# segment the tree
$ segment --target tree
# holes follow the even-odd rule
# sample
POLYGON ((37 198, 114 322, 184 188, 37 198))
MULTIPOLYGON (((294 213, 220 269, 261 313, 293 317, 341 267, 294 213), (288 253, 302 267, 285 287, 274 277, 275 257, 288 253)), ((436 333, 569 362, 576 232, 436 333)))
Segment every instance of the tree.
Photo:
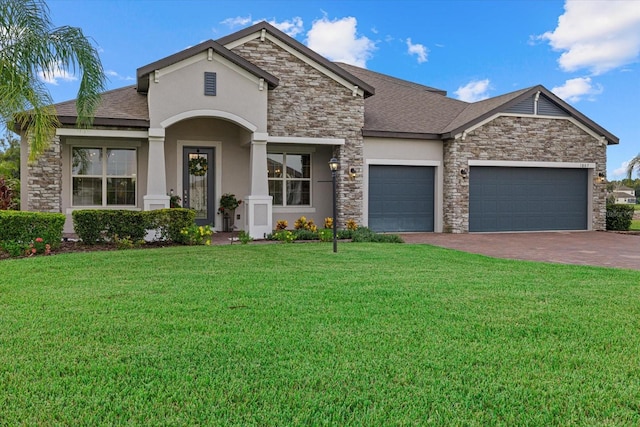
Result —
POLYGON ((630 161, 627 167, 627 178, 631 180, 632 173, 634 169, 638 169, 638 174, 640 174, 640 154, 637 155, 637 156, 630 160, 630 161))
MULTIPOLYGON (((13 133, 7 131, 4 138, 0 138, 0 182, 2 182, 3 186, 11 190, 11 204, 7 205, 5 203, 5 208, 20 209, 20 142, 13 133)), ((0 199, 0 209, 2 209, 3 202, 0 199)), ((6 188, 4 194, 6 195, 6 188)))
POLYGON ((30 142, 30 160, 35 160, 47 147, 59 124, 52 105, 53 101, 43 82, 38 77, 39 72, 45 77, 51 77, 61 70, 81 75, 76 104, 78 126, 85 127, 91 125, 94 113, 100 101, 100 94, 105 88, 106 79, 97 50, 79 28, 66 26, 54 28, 49 15, 49 9, 44 0, 1 0, 0 5, 0 120, 10 128, 18 128, 24 130, 30 142))

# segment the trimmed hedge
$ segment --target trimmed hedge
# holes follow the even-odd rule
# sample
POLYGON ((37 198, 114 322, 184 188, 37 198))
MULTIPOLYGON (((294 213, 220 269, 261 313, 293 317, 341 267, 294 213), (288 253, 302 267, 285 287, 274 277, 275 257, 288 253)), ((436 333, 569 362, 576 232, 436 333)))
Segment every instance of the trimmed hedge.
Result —
POLYGON ((117 210, 77 210, 72 213, 75 232, 84 243, 90 245, 107 241, 113 241, 117 235, 120 238, 127 238, 135 242, 143 240, 149 230, 157 230, 156 239, 171 241, 183 244, 184 236, 179 232, 184 228, 193 224, 195 220, 195 211, 188 209, 176 208, 147 211, 117 210))
POLYGON ((53 248, 58 248, 61 243, 63 230, 65 219, 65 215, 60 213, 50 213, 19 211, 0 211, 0 243, 5 242, 13 242, 28 243, 32 242, 37 238, 41 238, 53 248))
POLYGON ((607 205, 606 218, 606 229, 616 231, 628 231, 631 225, 634 213, 634 205, 618 204, 607 205))

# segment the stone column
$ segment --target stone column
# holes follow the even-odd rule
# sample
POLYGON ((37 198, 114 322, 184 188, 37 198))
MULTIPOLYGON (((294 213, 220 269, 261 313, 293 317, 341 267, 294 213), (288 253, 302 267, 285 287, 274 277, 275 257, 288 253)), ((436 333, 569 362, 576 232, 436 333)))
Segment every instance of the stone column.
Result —
POLYGON ((273 231, 272 222, 272 198, 268 193, 267 160, 267 135, 263 134, 255 133, 251 141, 250 162, 250 195, 245 196, 244 201, 245 210, 246 230, 254 239, 261 239, 273 231))
POLYGON ((170 198, 167 194, 166 185, 166 170, 164 148, 165 135, 164 134, 164 129, 149 129, 148 171, 147 172, 147 190, 144 199, 144 210, 154 210, 170 207, 170 198))
MULTIPOLYGON (((57 213, 61 212, 62 169, 61 146, 59 137, 55 136, 51 141, 49 146, 34 163, 27 163, 26 182, 24 182, 24 173, 22 185, 26 188, 27 198, 22 197, 22 210, 57 213)), ((22 140, 23 149, 27 146, 23 152, 25 156, 29 155, 28 141, 22 140)))

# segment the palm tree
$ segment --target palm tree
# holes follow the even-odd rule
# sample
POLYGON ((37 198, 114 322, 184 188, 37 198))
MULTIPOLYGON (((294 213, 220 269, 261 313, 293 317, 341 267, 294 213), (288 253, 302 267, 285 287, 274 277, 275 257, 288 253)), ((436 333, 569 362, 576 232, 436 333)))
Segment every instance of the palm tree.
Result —
POLYGON ((105 88, 105 76, 97 50, 79 28, 66 26, 54 28, 49 15, 49 9, 44 0, 1 0, 0 5, 0 120, 10 128, 18 128, 24 130, 30 142, 30 160, 35 160, 48 146, 58 124, 51 96, 38 76, 40 72, 45 78, 52 77, 61 70, 82 75, 77 98, 77 126, 84 127, 91 125, 94 112, 100 101, 100 94, 105 88))
POLYGON ((627 178, 631 180, 632 173, 634 169, 637 169, 639 174, 640 174, 640 154, 637 155, 637 156, 630 160, 628 165, 627 168, 627 178))

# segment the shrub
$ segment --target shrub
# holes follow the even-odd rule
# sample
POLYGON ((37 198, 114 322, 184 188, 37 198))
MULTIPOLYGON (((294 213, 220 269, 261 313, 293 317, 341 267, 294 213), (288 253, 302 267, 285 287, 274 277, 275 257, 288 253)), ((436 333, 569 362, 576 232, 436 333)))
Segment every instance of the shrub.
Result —
POLYGON ((193 224, 189 226, 184 228, 181 232, 184 237, 185 243, 191 245, 207 245, 207 246, 211 244, 211 237, 214 231, 209 225, 200 226, 193 224))
POLYGON ((147 229, 150 229, 152 224, 150 212, 145 212, 126 210, 77 210, 72 213, 74 225, 74 229, 79 238, 86 244, 90 245, 106 241, 114 241, 116 235, 135 241, 143 240, 146 234, 147 229))
POLYGON ((273 238, 283 243, 291 243, 295 240, 295 236, 294 233, 288 230, 279 230, 274 233, 273 232, 272 238, 273 238))
POLYGON ((11 208, 12 204, 13 193, 12 189, 8 185, 8 183, 6 183, 4 178, 0 178, 0 210, 7 210, 11 208))
POLYGON ((48 213, 16 211, 0 211, 0 230, 2 230, 0 237, 0 243, 13 241, 19 244, 26 244, 27 246, 38 238, 41 238, 45 244, 49 244, 51 248, 57 248, 60 246, 65 219, 65 215, 60 213, 48 213))
POLYGON ((332 229, 333 225, 333 218, 331 217, 326 217, 324 220, 324 228, 327 229, 332 229))
POLYGON ((298 229, 292 232, 294 236, 294 240, 318 240, 319 237, 317 231, 315 231, 308 229, 298 229))
POLYGON ((195 211, 191 209, 179 208, 173 208, 171 209, 164 209, 148 211, 150 218, 150 228, 157 231, 156 239, 179 243, 186 243, 185 238, 181 231, 195 223, 195 211))
POLYGON ((399 236, 394 234, 379 234, 374 232, 366 227, 359 227, 353 231, 352 238, 352 242, 365 242, 388 243, 404 243, 403 239, 399 236))
POLYGON ((296 230, 305 229, 307 228, 307 220, 305 216, 302 216, 296 220, 294 224, 294 227, 296 230))
POLYGON ((350 219, 346 222, 346 229, 349 230, 356 230, 358 227, 356 220, 350 219))
POLYGON ((323 242, 328 242, 332 241, 333 237, 333 232, 330 228, 326 228, 318 231, 318 235, 319 239, 323 242))
POLYGON ((250 235, 250 234, 243 230, 241 230, 238 235, 238 239, 241 243, 242 244, 247 244, 253 240, 253 239, 250 235))
POLYGON ((286 220, 278 220, 276 224, 276 230, 283 230, 287 228, 288 226, 288 221, 286 220))
POLYGON ((634 205, 613 204, 611 205, 607 205, 606 218, 606 230, 622 231, 628 231, 632 222, 634 211, 634 205))

